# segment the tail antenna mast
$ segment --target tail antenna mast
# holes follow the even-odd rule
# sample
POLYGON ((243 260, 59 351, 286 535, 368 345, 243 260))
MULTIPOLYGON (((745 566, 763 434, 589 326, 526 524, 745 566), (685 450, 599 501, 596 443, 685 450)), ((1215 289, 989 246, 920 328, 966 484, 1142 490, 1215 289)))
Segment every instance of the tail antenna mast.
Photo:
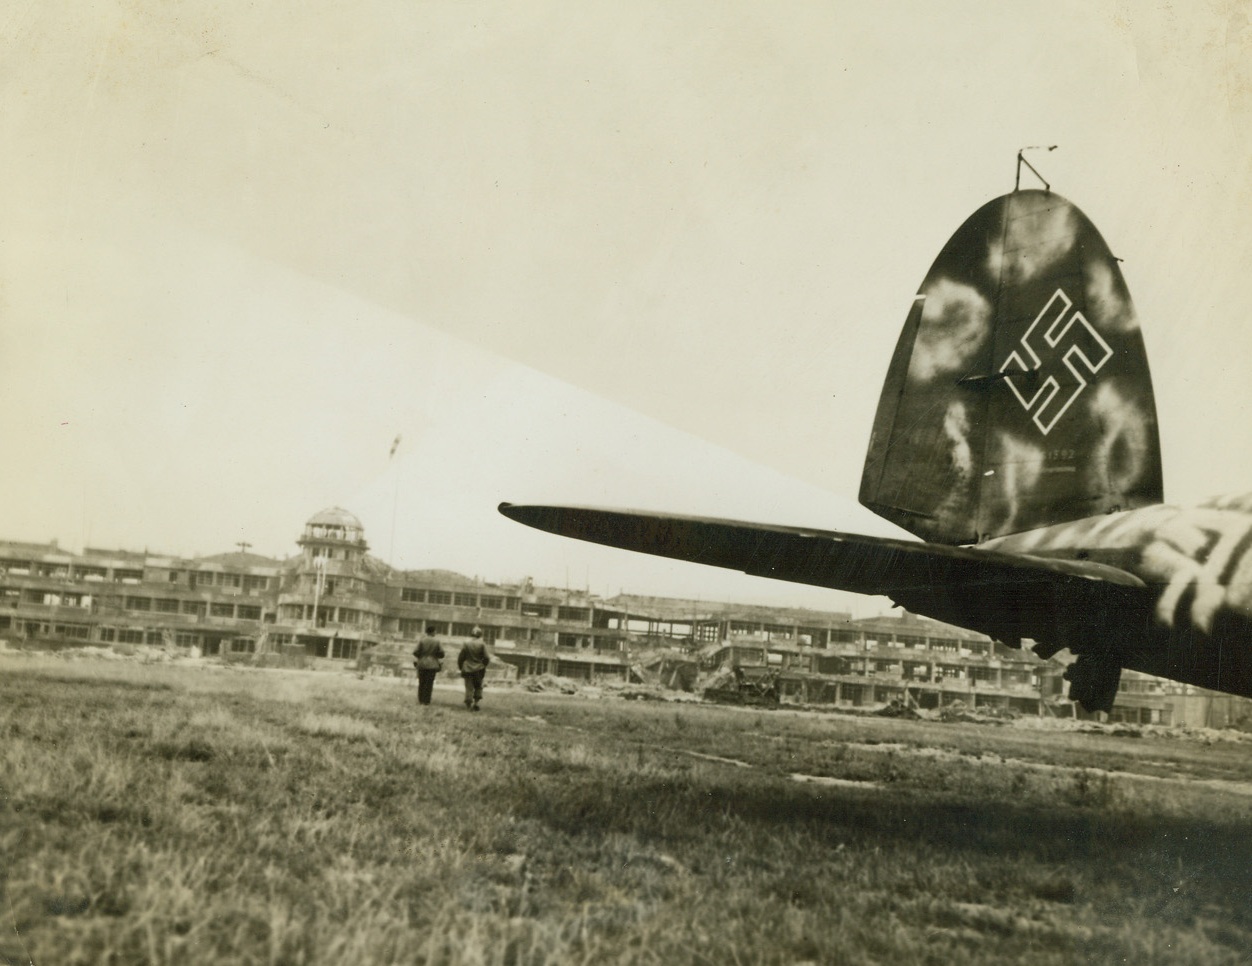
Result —
POLYGON ((1045 191, 1050 191, 1050 185, 1030 162, 1025 159, 1023 155, 1026 150, 1041 150, 1052 151, 1056 149, 1058 145, 1044 146, 1037 145, 1020 148, 1017 154, 1017 162, 1014 192, 1020 189, 1020 179, 1022 166, 1025 165, 1040 181, 1044 186, 1045 191))

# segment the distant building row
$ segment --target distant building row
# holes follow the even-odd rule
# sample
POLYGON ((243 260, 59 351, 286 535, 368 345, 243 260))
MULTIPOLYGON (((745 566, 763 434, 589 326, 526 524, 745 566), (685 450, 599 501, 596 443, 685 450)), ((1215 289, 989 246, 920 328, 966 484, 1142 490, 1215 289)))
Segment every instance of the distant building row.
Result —
MULTIPOLYGON (((643 679, 690 687, 698 676, 729 668, 741 675, 769 671, 784 701, 861 707, 897 701, 933 708, 959 701, 974 709, 999 708, 1042 714, 1061 699, 1060 666, 996 644, 984 636, 910 615, 854 620, 846 613, 623 595, 607 599, 577 591, 477 581, 445 570, 399 571, 369 555, 361 523, 349 512, 336 508, 312 516, 299 539, 300 554, 282 561, 242 552, 195 558, 90 549, 75 555, 52 545, 0 542, 0 639, 21 646, 148 645, 240 660, 267 658, 409 669, 408 652, 426 624, 445 637, 466 637, 478 625, 502 662, 520 675, 550 674, 581 679, 643 679)), ((1127 675, 1117 713, 1122 719, 1169 723, 1200 716, 1208 719, 1236 713, 1188 688, 1189 706, 1171 703, 1163 681, 1127 675)))

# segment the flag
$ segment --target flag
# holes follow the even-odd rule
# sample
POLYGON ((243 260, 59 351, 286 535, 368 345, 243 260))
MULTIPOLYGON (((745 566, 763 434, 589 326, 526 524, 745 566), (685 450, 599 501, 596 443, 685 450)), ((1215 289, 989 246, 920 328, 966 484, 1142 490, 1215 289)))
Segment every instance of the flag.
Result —
POLYGON ((396 452, 401 441, 401 436, 397 435, 393 441, 389 453, 389 459, 394 456, 395 452, 396 452))

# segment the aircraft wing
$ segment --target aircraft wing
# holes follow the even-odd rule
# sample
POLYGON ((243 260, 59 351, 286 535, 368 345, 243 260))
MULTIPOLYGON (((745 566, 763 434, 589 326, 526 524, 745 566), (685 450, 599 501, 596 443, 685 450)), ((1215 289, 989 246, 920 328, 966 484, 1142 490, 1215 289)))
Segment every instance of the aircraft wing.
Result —
POLYGON ((1118 606, 1145 587, 1141 579, 1119 568, 1084 560, 1068 560, 820 530, 718 519, 621 510, 501 503, 499 511, 510 519, 556 534, 610 546, 741 571, 753 575, 872 595, 885 595, 913 611, 980 630, 1004 640, 1027 637, 1042 641, 1065 609, 1118 606))

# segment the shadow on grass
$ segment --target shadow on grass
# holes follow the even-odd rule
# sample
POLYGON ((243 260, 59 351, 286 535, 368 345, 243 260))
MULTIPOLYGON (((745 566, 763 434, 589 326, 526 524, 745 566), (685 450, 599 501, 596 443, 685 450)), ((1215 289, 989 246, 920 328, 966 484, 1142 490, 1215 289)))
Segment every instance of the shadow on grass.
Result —
POLYGON ((774 842, 798 839, 806 849, 882 853, 886 862, 903 855, 921 864, 1010 870, 1028 873, 1030 895, 1051 902, 1074 902, 1079 896, 1071 874, 1090 883, 1118 881, 1150 915, 1175 910, 1168 918, 1190 918, 1207 905, 1218 904, 1244 926, 1252 929, 1252 845, 1243 822, 1205 818, 1177 818, 1059 801, 1055 807, 1000 801, 921 800, 916 793, 889 789, 814 789, 750 783, 732 787, 655 781, 633 783, 629 788, 580 782, 557 787, 536 783, 501 790, 502 797, 514 801, 517 813, 565 834, 597 836, 613 830, 673 847, 701 846, 707 837, 730 831, 769 850, 774 842))

